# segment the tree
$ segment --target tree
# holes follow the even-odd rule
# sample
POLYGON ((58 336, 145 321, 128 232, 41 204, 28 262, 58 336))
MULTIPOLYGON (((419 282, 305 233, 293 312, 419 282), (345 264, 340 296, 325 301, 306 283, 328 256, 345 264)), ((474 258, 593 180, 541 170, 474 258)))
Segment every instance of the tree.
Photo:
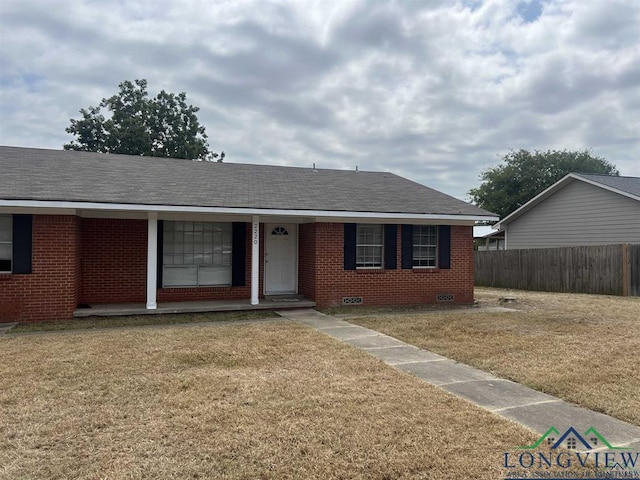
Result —
POLYGON ((587 173, 611 175, 619 175, 617 168, 611 163, 601 157, 594 156, 588 151, 549 150, 544 152, 538 151, 531 152, 522 149, 517 151, 511 151, 502 158, 503 163, 499 165, 488 169, 479 175, 482 183, 478 188, 469 190, 469 195, 475 204, 498 215, 503 218, 569 173, 587 173))
POLYGON ((147 80, 124 81, 120 84, 118 93, 109 98, 103 98, 98 106, 80 110, 82 118, 77 120, 71 119, 66 131, 76 137, 74 141, 64 145, 64 149, 108 153, 206 160, 217 159, 221 162, 224 157, 224 152, 219 155, 210 151, 204 126, 200 125, 196 114, 200 108, 187 104, 185 93, 173 94, 163 90, 154 98, 148 99, 147 80), (106 119, 100 109, 106 109, 110 114, 106 119))

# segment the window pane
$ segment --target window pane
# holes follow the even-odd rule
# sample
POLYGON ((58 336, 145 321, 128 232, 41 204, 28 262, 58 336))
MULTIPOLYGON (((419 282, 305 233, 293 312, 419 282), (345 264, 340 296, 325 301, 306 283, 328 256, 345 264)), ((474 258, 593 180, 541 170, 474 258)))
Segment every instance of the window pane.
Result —
POLYGON ((356 267, 382 267, 383 242, 383 225, 372 225, 358 224, 356 231, 356 267))
POLYGON ((171 286, 193 286, 197 285, 197 267, 170 267, 168 266, 163 268, 163 276, 164 286, 170 287, 171 286))
POLYGON ((231 268, 222 266, 200 266, 198 269, 198 277, 199 285, 229 285, 231 282, 231 268))
POLYGON ((437 267, 437 226, 414 226, 413 235, 413 267, 437 267))
POLYGON ((382 244, 382 225, 377 225, 372 229, 373 237, 373 241, 372 243, 378 244, 382 244))
POLYGON ((12 242, 12 237, 13 223, 12 216, 8 215, 0 215, 0 242, 12 242))
POLYGON ((165 221, 164 226, 166 234, 164 238, 164 264, 174 269, 164 283, 167 286, 228 285, 231 281, 227 277, 230 273, 232 242, 232 223, 192 222, 177 222, 165 221), (172 279, 172 276, 180 275, 179 279, 172 279), (180 266, 184 266, 184 270, 175 269, 180 266), (211 270, 214 266, 219 268, 211 270), (204 269, 200 274, 199 269, 204 269), (187 280, 188 275, 191 280, 187 280))
POLYGON ((10 260, 12 257, 12 245, 8 243, 0 243, 0 259, 6 260, 10 260))

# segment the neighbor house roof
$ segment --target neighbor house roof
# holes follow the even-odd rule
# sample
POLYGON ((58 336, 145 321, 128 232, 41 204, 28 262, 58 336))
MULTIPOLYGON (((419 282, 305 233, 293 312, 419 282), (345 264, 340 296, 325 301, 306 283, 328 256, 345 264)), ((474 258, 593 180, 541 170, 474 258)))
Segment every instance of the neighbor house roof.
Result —
POLYGON ((638 201, 640 202, 640 177, 631 177, 574 173, 570 173, 526 203, 503 219, 498 223, 494 225, 494 228, 502 230, 504 226, 510 223, 562 188, 575 181, 581 181, 595 186, 638 201))
POLYGON ((30 205, 40 202, 74 202, 98 204, 119 204, 151 206, 219 207, 238 209, 257 209, 276 210, 397 213, 446 215, 483 218, 495 216, 489 212, 430 188, 391 173, 321 169, 211 162, 198 162, 189 160, 14 147, 0 147, 0 206, 28 201, 30 205))

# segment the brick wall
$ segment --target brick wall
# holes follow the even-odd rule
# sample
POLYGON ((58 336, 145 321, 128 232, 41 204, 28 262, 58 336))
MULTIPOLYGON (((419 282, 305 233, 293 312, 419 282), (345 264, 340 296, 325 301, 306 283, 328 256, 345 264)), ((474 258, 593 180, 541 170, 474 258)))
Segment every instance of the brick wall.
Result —
MULTIPOLYGON (((441 294, 455 294, 455 304, 473 303, 473 245, 472 226, 451 226, 451 269, 401 269, 401 227, 398 227, 397 270, 344 270, 343 259, 344 229, 343 224, 317 223, 305 228, 305 237, 315 248, 315 272, 310 273, 315 279, 315 302, 321 307, 340 305, 344 296, 363 297, 364 305, 432 304, 437 302, 436 297, 441 294), (312 229, 313 233, 306 231, 312 229)), ((310 248, 302 245, 301 236, 301 252, 310 248)), ((306 261, 301 254, 301 266, 306 261)), ((311 254, 306 252, 304 256, 311 259, 311 254)), ((310 284, 309 280, 305 278, 304 285, 310 284)), ((301 289, 308 288, 301 283, 301 289)))
POLYGON ((316 257, 315 237, 316 224, 299 224, 299 246, 298 250, 299 254, 298 263, 298 292, 306 298, 311 299, 315 298, 316 294, 315 283, 316 265, 315 267, 316 257))
POLYGON ((81 223, 81 267, 82 287, 81 302, 88 304, 115 303, 146 303, 147 226, 147 220, 112 219, 82 218, 81 223))
POLYGON ((33 215, 33 226, 32 274, 0 274, 0 321, 37 321, 66 319, 71 317, 80 297, 80 264, 79 259, 80 237, 80 228, 79 219, 74 216, 33 215))
MULTIPOLYGON (((35 215, 33 225, 33 273, 28 275, 0 274, 0 321, 31 321, 65 319, 71 317, 78 303, 99 303, 146 302, 146 257, 147 225, 145 220, 84 219, 71 216, 35 215)), ((299 292, 322 307, 340 305, 344 296, 361 296, 367 305, 389 305, 435 303, 438 294, 454 294, 457 303, 471 303, 473 299, 473 264, 472 227, 453 226, 451 230, 451 269, 381 270, 343 270, 343 224, 316 223, 299 225, 299 253, 298 274, 299 292)), ((200 300, 250 299, 251 269, 251 224, 247 224, 246 284, 242 287, 159 288, 158 302, 200 300)), ((260 291, 262 296, 264 281, 264 231, 261 226, 260 271, 260 291)), ((401 266, 401 232, 398 228, 397 264, 401 266)))

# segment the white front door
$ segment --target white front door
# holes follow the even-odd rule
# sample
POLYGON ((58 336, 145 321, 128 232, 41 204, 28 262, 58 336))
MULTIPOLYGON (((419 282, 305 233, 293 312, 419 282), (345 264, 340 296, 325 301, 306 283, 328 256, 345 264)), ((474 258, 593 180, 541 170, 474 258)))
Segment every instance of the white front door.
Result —
POLYGON ((265 294, 275 294, 296 293, 297 289, 297 225, 293 224, 265 224, 265 294))

